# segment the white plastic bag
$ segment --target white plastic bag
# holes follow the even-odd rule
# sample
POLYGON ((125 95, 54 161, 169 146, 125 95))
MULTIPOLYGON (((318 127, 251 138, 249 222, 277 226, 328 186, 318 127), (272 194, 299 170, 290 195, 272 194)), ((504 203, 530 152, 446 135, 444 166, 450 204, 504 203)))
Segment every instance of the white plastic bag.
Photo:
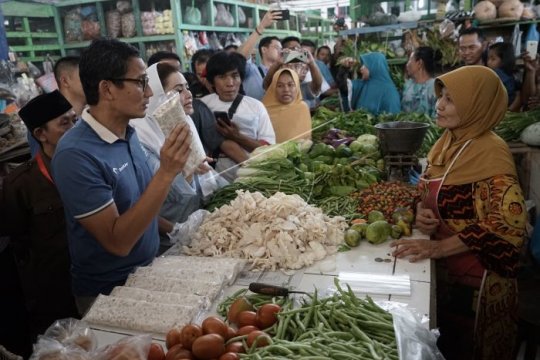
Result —
POLYGON ((173 128, 180 124, 187 122, 191 130, 191 152, 182 172, 186 178, 194 174, 197 168, 205 161, 206 157, 205 151, 193 121, 185 115, 180 99, 180 94, 174 90, 166 94, 166 99, 152 114, 160 126, 166 137, 167 137, 173 128))

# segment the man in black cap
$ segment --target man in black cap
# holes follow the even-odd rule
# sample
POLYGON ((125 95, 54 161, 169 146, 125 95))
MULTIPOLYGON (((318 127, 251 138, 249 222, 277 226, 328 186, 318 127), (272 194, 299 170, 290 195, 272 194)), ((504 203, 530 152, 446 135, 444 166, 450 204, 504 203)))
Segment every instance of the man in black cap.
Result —
POLYGON ((30 324, 30 332, 34 342, 36 336, 43 333, 55 320, 78 315, 71 289, 70 262, 63 205, 51 176, 50 162, 60 137, 73 126, 76 116, 69 102, 57 90, 51 93, 40 95, 31 100, 19 111, 19 115, 32 135, 40 143, 40 149, 35 158, 17 168, 5 178, 0 199, 2 203, 0 207, 3 213, 0 217, 2 233, 9 236, 22 286, 25 304, 30 324))

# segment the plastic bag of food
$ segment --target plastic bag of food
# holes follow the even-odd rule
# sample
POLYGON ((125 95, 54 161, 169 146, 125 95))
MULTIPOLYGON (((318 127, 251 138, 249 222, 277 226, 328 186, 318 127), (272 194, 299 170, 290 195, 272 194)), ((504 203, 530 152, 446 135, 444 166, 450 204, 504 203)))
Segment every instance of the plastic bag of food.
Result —
POLYGON ((214 26, 221 26, 230 27, 234 25, 234 18, 230 12, 227 9, 224 4, 216 4, 217 12, 214 22, 214 26))
POLYGON ((184 22, 188 24, 196 25, 200 25, 201 23, 201 14, 200 10, 195 7, 194 1, 193 1, 191 6, 188 6, 184 14, 184 22))
POLYGON ((65 318, 67 319, 56 320, 45 332, 43 336, 57 340, 65 346, 78 346, 87 352, 94 351, 97 346, 97 339, 94 333, 86 322, 73 318, 65 318))
POLYGON ((116 3, 116 9, 122 14, 124 14, 132 11, 131 1, 123 0, 118 0, 116 3))
POLYGON ((100 37, 100 24, 98 21, 88 20, 83 20, 81 26, 83 36, 83 40, 90 40, 95 39, 100 37))
POLYGON ((121 23, 122 33, 123 37, 134 37, 136 33, 135 21, 135 17, 133 13, 134 12, 129 12, 122 15, 121 19, 121 23))
POLYGON ((92 354, 75 345, 70 345, 66 346, 57 340, 46 336, 39 336, 37 342, 34 346, 32 355, 29 360, 89 360, 93 359, 92 354))
POLYGON ((192 120, 185 115, 180 99, 180 94, 175 91, 171 91, 164 96, 164 100, 152 115, 160 126, 166 138, 175 126, 187 122, 191 130, 191 152, 182 172, 185 177, 191 176, 196 170, 206 159, 206 155, 201 141, 196 128, 192 120))
POLYGON ((97 350, 93 355, 92 360, 147 360, 148 355, 152 339, 150 335, 138 335, 136 336, 124 337, 114 344, 108 345, 97 350))
POLYGON ((82 41, 82 30, 81 28, 82 18, 80 14, 80 8, 76 8, 65 13, 64 19, 64 33, 66 42, 75 42, 82 41))
POLYGON ((156 17, 158 13, 150 11, 148 12, 141 12, 141 23, 142 27, 143 35, 147 36, 156 34, 156 17))
POLYGON ((121 34, 121 15, 119 11, 117 10, 111 10, 106 12, 106 23, 107 35, 112 38, 118 38, 121 34))
POLYGON ((238 7, 238 21, 240 25, 241 25, 245 24, 247 19, 245 13, 242 8, 243 7, 238 7))

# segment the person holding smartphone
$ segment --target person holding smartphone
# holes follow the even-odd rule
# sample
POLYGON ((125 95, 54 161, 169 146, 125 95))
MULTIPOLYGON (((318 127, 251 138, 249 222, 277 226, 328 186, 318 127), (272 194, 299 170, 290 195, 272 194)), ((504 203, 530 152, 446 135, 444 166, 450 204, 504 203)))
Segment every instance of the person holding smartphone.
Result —
POLYGON ((242 55, 247 59, 245 71, 245 77, 243 83, 243 87, 245 94, 256 99, 261 100, 265 93, 263 86, 263 80, 267 73, 269 68, 279 60, 281 56, 282 48, 279 38, 275 36, 269 36, 263 37, 264 31, 276 21, 282 20, 282 13, 278 11, 268 11, 261 20, 259 24, 251 34, 243 45, 238 49, 238 53, 242 55), (261 61, 259 65, 251 60, 251 54, 257 43, 258 41, 258 49, 261 61))
POLYGON ((207 78, 216 92, 200 99, 215 113, 219 132, 227 139, 233 140, 243 148, 245 153, 245 158, 237 160, 221 155, 216 164, 216 169, 225 179, 232 181, 236 176, 237 164, 247 159, 249 155, 254 149, 263 145, 274 144, 276 140, 274 131, 267 110, 259 100, 240 94, 240 87, 245 75, 246 60, 238 53, 219 52, 212 56, 207 63, 207 78))

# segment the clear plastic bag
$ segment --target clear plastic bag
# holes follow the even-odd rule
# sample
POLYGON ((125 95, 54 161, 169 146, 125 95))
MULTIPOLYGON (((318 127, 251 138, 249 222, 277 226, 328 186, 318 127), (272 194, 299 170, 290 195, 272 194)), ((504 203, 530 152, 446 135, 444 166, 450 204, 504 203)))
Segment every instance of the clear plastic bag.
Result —
POLYGON ((188 6, 186 9, 184 16, 184 22, 188 24, 196 25, 200 25, 201 23, 201 13, 199 9, 198 9, 194 6, 188 6))
POLYGON ((93 355, 92 360, 146 360, 148 355, 152 339, 150 335, 138 335, 136 336, 131 336, 123 338, 114 344, 108 345, 96 351, 93 355))
POLYGON ((158 123, 166 137, 167 137, 175 126, 187 122, 190 127, 192 135, 191 138, 191 152, 182 172, 185 177, 188 177, 194 174, 198 167, 205 161, 206 157, 203 146, 197 132, 196 128, 191 119, 186 116, 180 101, 180 94, 174 90, 166 94, 165 99, 152 115, 158 123))
POLYGON ((246 23, 247 19, 245 13, 242 8, 243 7, 238 7, 238 19, 239 25, 242 25, 246 23))
POLYGON ((94 333, 86 322, 72 318, 65 318, 67 319, 56 320, 45 332, 43 336, 57 340, 65 346, 79 346, 84 350, 89 352, 95 350, 97 346, 97 339, 94 333))
POLYGON ((191 239, 209 213, 207 210, 200 209, 194 212, 189 216, 185 222, 180 223, 176 223, 172 231, 168 235, 172 243, 179 243, 183 245, 189 245, 191 239))
POLYGON ((216 4, 217 12, 214 22, 215 26, 221 26, 230 27, 234 25, 234 18, 230 12, 227 9, 224 4, 216 4))
POLYGON ((438 330, 429 330, 414 314, 411 310, 401 304, 388 302, 388 306, 384 306, 393 316, 394 326, 399 355, 400 359, 415 360, 444 360, 444 357, 438 348, 436 343, 439 335, 438 330))
POLYGON ((121 23, 122 33, 123 37, 134 37, 136 33, 135 21, 135 17, 133 13, 134 12, 129 12, 122 15, 121 19, 121 23))
POLYGON ((111 10, 106 12, 106 27, 108 36, 112 38, 117 38, 120 36, 121 32, 121 24, 122 24, 120 11, 116 10, 111 10))
POLYGON ((46 336, 39 336, 37 342, 34 346, 33 353, 29 360, 89 360, 93 359, 91 353, 87 352, 80 347, 75 345, 70 345, 66 346, 57 340, 46 336))
POLYGON ((82 18, 80 12, 80 8, 76 8, 65 13, 64 19, 64 33, 66 42, 73 42, 82 41, 82 35, 83 37, 81 26, 82 22, 82 18))

